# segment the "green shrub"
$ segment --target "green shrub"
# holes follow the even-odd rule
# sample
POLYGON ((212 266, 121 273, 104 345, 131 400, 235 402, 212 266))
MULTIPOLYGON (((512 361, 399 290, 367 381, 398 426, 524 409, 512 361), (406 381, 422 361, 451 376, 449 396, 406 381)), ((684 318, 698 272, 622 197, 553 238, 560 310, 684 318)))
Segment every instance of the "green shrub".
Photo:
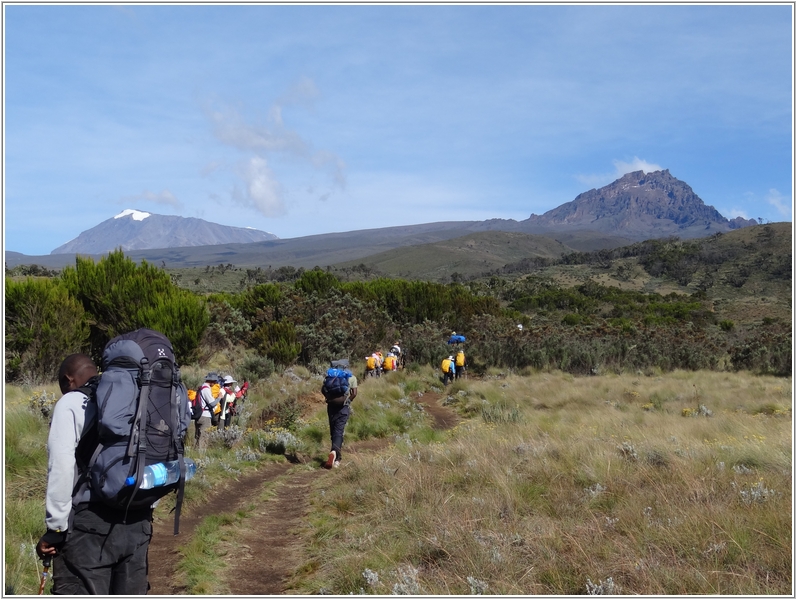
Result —
POLYGON ((570 326, 578 325, 582 321, 582 317, 577 314, 567 314, 563 317, 562 322, 564 324, 570 326))
POLYGON ((20 282, 6 279, 5 300, 5 321, 6 325, 5 350, 6 381, 23 381, 33 384, 54 381, 59 364, 67 355, 87 350, 89 328, 83 306, 59 280, 30 279, 20 282))
POLYGON ((240 309, 233 307, 227 299, 208 299, 208 305, 210 322, 205 332, 202 344, 205 350, 211 354, 238 344, 245 344, 248 340, 251 329, 250 321, 245 317, 240 309))
POLYGON ((301 416, 302 412, 302 407, 296 398, 292 396, 280 397, 269 404, 263 411, 263 420, 277 427, 281 427, 287 430, 292 428, 301 416))
POLYGON ((243 360, 238 368, 239 376, 242 380, 248 381, 252 383, 266 379, 272 375, 275 371, 275 366, 274 361, 266 357, 255 354, 249 354, 243 360))
POLYGON ((143 327, 152 328, 166 335, 172 343, 179 362, 187 363, 193 358, 210 318, 203 301, 187 291, 176 287, 167 272, 144 261, 139 266, 119 250, 102 257, 96 265, 92 259, 77 256, 75 267, 66 267, 61 274, 66 287, 82 304, 91 321, 89 339, 92 355, 99 362, 106 343, 115 336, 143 327))
POLYGON ((253 334, 253 339, 257 349, 277 364, 284 366, 289 366, 295 362, 301 351, 301 345, 297 340, 296 328, 291 321, 272 321, 261 325, 253 334))

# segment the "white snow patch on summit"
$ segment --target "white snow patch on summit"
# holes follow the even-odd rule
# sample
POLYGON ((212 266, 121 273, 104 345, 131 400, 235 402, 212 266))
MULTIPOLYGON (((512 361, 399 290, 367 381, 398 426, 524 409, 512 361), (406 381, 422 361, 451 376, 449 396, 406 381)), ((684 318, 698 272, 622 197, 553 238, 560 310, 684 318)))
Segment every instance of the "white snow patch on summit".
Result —
POLYGON ((114 217, 114 219, 118 219, 130 215, 134 219, 132 220, 141 221, 150 216, 152 214, 132 209, 127 209, 122 212, 114 217))

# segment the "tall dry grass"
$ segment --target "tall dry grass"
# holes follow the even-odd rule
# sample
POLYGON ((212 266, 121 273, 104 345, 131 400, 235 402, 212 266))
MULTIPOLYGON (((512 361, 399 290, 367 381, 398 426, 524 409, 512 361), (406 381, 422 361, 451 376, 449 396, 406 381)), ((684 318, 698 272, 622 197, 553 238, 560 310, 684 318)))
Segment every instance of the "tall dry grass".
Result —
POLYGON ((791 380, 736 374, 677 372, 659 377, 613 376, 577 378, 557 373, 456 383, 447 402, 470 417, 448 434, 448 439, 429 444, 405 437, 383 453, 352 457, 346 467, 324 479, 313 500, 315 508, 307 530, 314 556, 294 584, 303 593, 526 594, 786 594, 792 590, 791 523, 792 493, 791 380))

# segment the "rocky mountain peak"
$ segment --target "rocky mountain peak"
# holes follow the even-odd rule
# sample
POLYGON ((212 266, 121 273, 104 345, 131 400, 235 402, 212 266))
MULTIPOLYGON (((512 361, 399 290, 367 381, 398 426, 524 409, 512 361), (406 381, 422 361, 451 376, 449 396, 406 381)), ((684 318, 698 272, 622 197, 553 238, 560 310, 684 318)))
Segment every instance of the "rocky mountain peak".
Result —
POLYGON ((640 170, 628 173, 612 183, 599 189, 593 189, 578 195, 575 199, 541 215, 533 215, 524 223, 527 230, 589 229, 624 235, 634 239, 647 239, 674 235, 685 238, 705 236, 718 231, 725 232, 743 226, 755 224, 752 220, 743 224, 737 220, 732 223, 713 207, 704 203, 688 184, 672 176, 668 169, 646 173, 640 170))

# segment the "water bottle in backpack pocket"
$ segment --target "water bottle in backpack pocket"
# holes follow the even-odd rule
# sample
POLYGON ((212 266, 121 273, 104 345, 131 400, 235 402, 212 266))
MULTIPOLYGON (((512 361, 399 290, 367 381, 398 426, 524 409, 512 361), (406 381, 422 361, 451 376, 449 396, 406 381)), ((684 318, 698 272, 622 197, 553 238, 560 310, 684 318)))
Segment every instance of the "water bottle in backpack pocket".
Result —
MULTIPOLYGON (((163 486, 175 483, 179 481, 180 473, 180 468, 179 461, 175 460, 164 463, 158 463, 145 467, 139 489, 145 490, 163 486)), ((196 464, 191 458, 185 458, 185 480, 187 481, 193 478, 196 471, 196 464)), ((135 485, 135 477, 131 476, 127 478, 125 485, 130 486, 135 485)))

